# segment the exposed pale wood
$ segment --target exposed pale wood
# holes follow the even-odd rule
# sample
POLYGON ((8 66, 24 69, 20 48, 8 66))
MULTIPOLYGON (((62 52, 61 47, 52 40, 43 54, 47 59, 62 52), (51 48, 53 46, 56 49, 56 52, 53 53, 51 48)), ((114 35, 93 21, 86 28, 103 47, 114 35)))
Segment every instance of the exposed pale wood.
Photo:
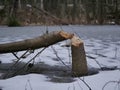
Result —
POLYGON ((84 44, 82 40, 78 37, 77 36, 73 36, 72 41, 71 39, 72 43, 71 47, 72 55, 72 70, 73 76, 77 77, 80 76, 87 75, 88 72, 87 65, 86 57, 84 48, 84 44))
POLYGON ((73 34, 62 31, 53 31, 53 32, 46 34, 43 35, 32 39, 29 39, 21 41, 8 43, 2 44, 0 44, 0 54, 3 53, 7 53, 20 51, 32 49, 36 49, 44 47, 47 47, 56 43, 67 39, 71 39, 73 36, 73 34))

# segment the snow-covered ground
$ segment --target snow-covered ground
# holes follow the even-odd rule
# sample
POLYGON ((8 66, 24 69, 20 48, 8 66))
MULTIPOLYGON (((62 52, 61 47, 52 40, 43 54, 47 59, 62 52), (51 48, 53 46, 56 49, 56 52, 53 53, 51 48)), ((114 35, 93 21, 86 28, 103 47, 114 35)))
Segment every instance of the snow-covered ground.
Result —
MULTIPOLYGON (((33 73, 25 75, 19 75, 8 79, 0 80, 0 89, 5 90, 89 90, 89 89, 85 84, 83 81, 85 81, 89 86, 92 90, 120 90, 120 47, 120 42, 119 40, 113 41, 115 40, 112 40, 115 36, 114 37, 110 35, 108 35, 110 36, 104 39, 106 40, 91 37, 91 38, 86 37, 86 36, 81 38, 85 41, 84 42, 87 59, 88 66, 93 67, 99 69, 102 67, 105 70, 99 70, 99 73, 93 75, 81 77, 79 78, 72 78, 75 79, 71 82, 55 82, 51 81, 49 77, 47 75, 41 74, 33 74, 33 73), (116 70, 110 70, 108 69, 110 67, 114 67, 112 68, 116 70), (106 69, 105 67, 109 67, 106 69)), ((62 64, 57 58, 54 51, 53 51, 52 47, 49 47, 41 53, 35 60, 35 63, 39 63, 38 62, 47 64, 51 66, 63 66, 63 62, 62 64)), ((65 47, 62 46, 66 44, 67 43, 69 43, 69 41, 64 41, 53 45, 53 46, 59 56, 67 66, 71 64, 70 49, 71 48, 65 47)), ((10 63, 14 61, 15 59, 15 57, 11 54, 0 54, 0 59, 2 62, 3 63, 10 63)), ((14 40, 18 41, 22 39, 21 37, 12 38, 12 39, 8 37, 2 37, 2 39, 0 39, 1 43, 9 42, 13 40, 14 42, 14 40)), ((26 62, 30 60, 35 54, 31 54, 30 56, 23 60, 26 62)), ((36 53, 40 51, 40 49, 39 49, 34 52, 36 53)), ((62 78, 55 75, 52 77, 62 78)), ((19 53, 20 56, 22 52, 19 53)))

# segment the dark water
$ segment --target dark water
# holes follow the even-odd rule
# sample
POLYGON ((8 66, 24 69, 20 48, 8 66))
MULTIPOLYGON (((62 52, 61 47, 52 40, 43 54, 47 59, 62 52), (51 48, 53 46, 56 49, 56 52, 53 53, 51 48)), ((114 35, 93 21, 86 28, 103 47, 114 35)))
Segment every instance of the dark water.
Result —
POLYGON ((95 38, 93 39, 98 39, 106 41, 120 41, 120 26, 116 25, 105 25, 101 26, 97 25, 92 25, 88 26, 84 25, 70 25, 68 26, 33 26, 17 27, 6 27, 0 26, 0 42, 2 43, 6 42, 10 42, 19 40, 24 39, 31 38, 39 36, 44 33, 45 33, 47 29, 50 31, 59 30, 63 29, 64 31, 73 32, 79 35, 81 38, 86 39, 95 38))

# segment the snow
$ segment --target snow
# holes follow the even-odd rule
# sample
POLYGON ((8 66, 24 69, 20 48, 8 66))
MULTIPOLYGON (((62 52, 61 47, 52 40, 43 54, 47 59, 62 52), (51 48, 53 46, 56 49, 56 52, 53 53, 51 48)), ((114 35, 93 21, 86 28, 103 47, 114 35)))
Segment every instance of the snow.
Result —
MULTIPOLYGON (((99 74, 91 76, 86 77, 85 80, 91 87, 93 90, 102 90, 102 88, 105 84, 106 83, 109 81, 119 81, 120 79, 120 71, 118 70, 114 70, 116 71, 110 71, 100 72, 99 74)), ((106 86, 105 90, 115 90, 113 86, 106 86)), ((115 85, 115 83, 112 84, 115 85)), ((118 90, 118 89, 117 88, 117 90, 118 90)))
MULTIPOLYGON (((71 83, 54 83, 49 81, 49 78, 45 77, 47 76, 36 74, 30 74, 26 75, 16 76, 15 77, 8 79, 4 80, 0 80, 0 86, 1 86, 3 90, 41 90, 39 89, 44 90, 68 90, 69 87, 69 90, 73 90, 75 87, 75 90, 89 90, 84 84, 84 83, 80 81, 80 80, 76 78, 76 81, 75 81, 71 83)), ((116 70, 114 71, 109 71, 101 72, 98 74, 90 76, 84 77, 84 81, 86 81, 92 89, 93 90, 102 90, 102 88, 105 84, 106 83, 109 81, 118 81, 120 78, 119 79, 120 73, 120 71, 116 70)), ((105 90, 115 90, 113 86, 117 85, 114 82, 113 84, 109 86, 109 85, 105 87, 105 90)))
MULTIPOLYGON (((52 82, 48 76, 43 74, 35 74, 33 73, 25 75, 20 75, 10 78, 2 80, 1 78, 0 83, 0 88, 3 90, 89 90, 89 88, 79 79, 82 79, 90 86, 92 90, 102 90, 103 87, 105 88, 103 90, 120 90, 119 85, 120 87, 120 83, 109 83, 104 87, 104 85, 108 82, 112 81, 116 81, 120 82, 120 69, 119 71, 120 65, 120 49, 119 44, 120 46, 120 41, 115 41, 115 42, 110 40, 112 37, 110 34, 108 38, 106 41, 100 39, 92 38, 87 38, 86 36, 82 38, 84 41, 85 49, 87 57, 88 66, 93 67, 96 69, 100 69, 100 67, 112 67, 116 66, 118 68, 115 70, 106 70, 102 71, 100 70, 99 73, 93 75, 81 77, 79 78, 74 78, 73 77, 74 81, 68 83, 62 82, 52 82), (100 66, 97 63, 98 61, 100 65, 100 66)), ((52 47, 56 50, 59 56, 67 65, 71 65, 70 47, 65 47, 63 46, 69 43, 69 41, 62 41, 64 42, 60 42, 52 46, 51 48, 51 46, 46 49, 35 59, 35 63, 42 62, 51 66, 56 66, 54 65, 61 66, 63 65, 57 58, 54 51, 53 50, 52 47)), ((10 53, 8 54, 0 54, 0 61, 2 61, 2 63, 9 63, 14 62, 16 58, 11 54, 10 53)), ((18 41, 24 39, 20 37, 19 37, 12 39, 9 37, 5 37, 2 39, 0 39, 1 43, 4 43, 12 41, 18 41)), ((27 58, 20 60, 26 62, 30 60, 34 55, 38 53, 41 49, 37 49, 39 50, 35 50, 35 52, 27 57, 27 58)), ((21 56, 24 51, 22 52, 20 52, 16 55, 21 56)))

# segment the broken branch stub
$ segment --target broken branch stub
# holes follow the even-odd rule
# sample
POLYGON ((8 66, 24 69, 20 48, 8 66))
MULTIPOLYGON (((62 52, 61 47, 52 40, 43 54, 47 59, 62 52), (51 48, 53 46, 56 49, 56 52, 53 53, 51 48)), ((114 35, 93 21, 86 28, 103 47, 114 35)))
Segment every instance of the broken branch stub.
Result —
POLYGON ((37 37, 33 39, 29 39, 21 41, 8 43, 2 44, 0 44, 0 54, 4 53, 8 53, 21 51, 28 50, 32 50, 44 47, 47 47, 56 43, 67 39, 71 39, 73 36, 73 34, 62 31, 55 31, 51 32, 47 34, 45 34, 41 36, 37 37))
POLYGON ((72 58, 72 75, 75 77, 86 75, 88 74, 88 71, 86 57, 84 47, 84 43, 83 42, 79 37, 75 36, 73 36, 73 38, 71 40, 71 44, 72 58))

